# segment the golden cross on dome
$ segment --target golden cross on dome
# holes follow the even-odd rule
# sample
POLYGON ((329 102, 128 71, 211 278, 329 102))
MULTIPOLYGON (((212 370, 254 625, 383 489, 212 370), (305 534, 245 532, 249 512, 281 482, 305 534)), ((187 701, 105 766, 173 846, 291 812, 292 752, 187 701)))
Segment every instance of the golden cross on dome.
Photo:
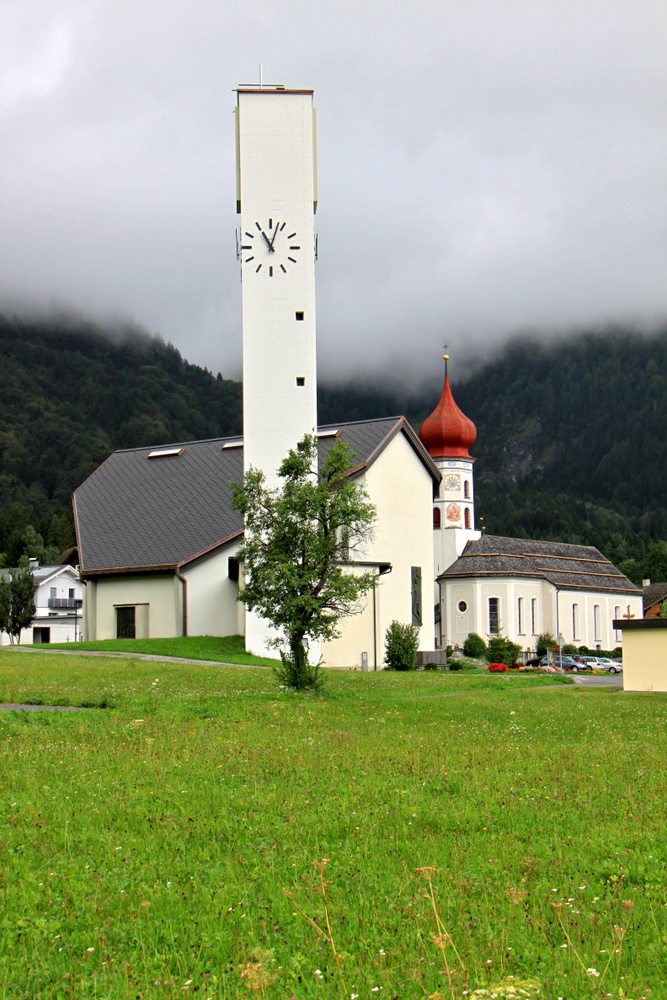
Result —
POLYGON ((443 356, 443 360, 445 361, 445 375, 449 374, 448 373, 448 362, 449 358, 448 349, 448 343, 446 340, 443 346, 445 352, 443 356))

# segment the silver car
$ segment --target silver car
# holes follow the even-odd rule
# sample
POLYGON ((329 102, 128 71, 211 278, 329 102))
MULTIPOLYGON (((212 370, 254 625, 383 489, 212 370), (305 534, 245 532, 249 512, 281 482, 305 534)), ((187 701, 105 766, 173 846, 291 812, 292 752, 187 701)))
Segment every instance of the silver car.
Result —
POLYGON ((623 671, 623 666, 621 662, 610 658, 600 657, 598 661, 602 669, 612 674, 616 674, 623 671))

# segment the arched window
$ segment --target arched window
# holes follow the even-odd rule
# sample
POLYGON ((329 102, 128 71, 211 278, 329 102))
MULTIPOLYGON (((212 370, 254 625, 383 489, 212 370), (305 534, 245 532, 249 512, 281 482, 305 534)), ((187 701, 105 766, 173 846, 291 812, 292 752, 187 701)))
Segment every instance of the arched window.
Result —
POLYGON ((593 610, 594 626, 594 640, 600 640, 601 637, 600 632, 600 605, 595 605, 593 610))
POLYGON ((433 507, 433 529, 441 529, 441 512, 439 507, 433 507))
POLYGON ((470 492, 469 481, 465 479, 464 484, 464 498, 469 498, 470 496, 470 492))
POLYGON ((573 640, 577 640, 579 637, 579 609, 578 604, 572 604, 572 636, 573 640))
POLYGON ((470 529, 470 511, 467 506, 464 511, 464 526, 466 529, 470 529))

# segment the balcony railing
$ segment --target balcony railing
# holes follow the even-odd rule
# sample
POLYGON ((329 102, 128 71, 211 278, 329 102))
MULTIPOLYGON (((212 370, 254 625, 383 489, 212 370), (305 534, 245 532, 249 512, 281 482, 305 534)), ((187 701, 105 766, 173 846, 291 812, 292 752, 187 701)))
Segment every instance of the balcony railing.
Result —
POLYGON ((48 608, 53 609, 74 609, 82 607, 82 600, 75 598, 48 598, 48 608))

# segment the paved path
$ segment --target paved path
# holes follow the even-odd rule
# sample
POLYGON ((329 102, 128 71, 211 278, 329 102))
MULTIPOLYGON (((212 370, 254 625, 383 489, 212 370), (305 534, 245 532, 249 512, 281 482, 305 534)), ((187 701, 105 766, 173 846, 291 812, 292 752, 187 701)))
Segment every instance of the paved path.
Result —
POLYGON ((23 711, 27 712, 38 711, 65 712, 89 711, 87 707, 70 706, 52 706, 31 704, 11 703, 0 703, 0 711, 23 711))
POLYGON ((569 674, 577 685, 588 687, 606 687, 623 689, 623 680, 621 675, 605 675, 569 674))
POLYGON ((215 666, 257 666, 269 669, 263 665, 252 665, 200 659, 181 658, 166 655, 119 651, 102 651, 80 650, 73 646, 72 650, 66 649, 48 649, 43 646, 37 647, 28 647, 15 644, 1 647, 5 650, 25 654, 36 653, 50 655, 73 655, 87 657, 120 658, 139 659, 149 661, 163 661, 186 664, 199 664, 215 666))

